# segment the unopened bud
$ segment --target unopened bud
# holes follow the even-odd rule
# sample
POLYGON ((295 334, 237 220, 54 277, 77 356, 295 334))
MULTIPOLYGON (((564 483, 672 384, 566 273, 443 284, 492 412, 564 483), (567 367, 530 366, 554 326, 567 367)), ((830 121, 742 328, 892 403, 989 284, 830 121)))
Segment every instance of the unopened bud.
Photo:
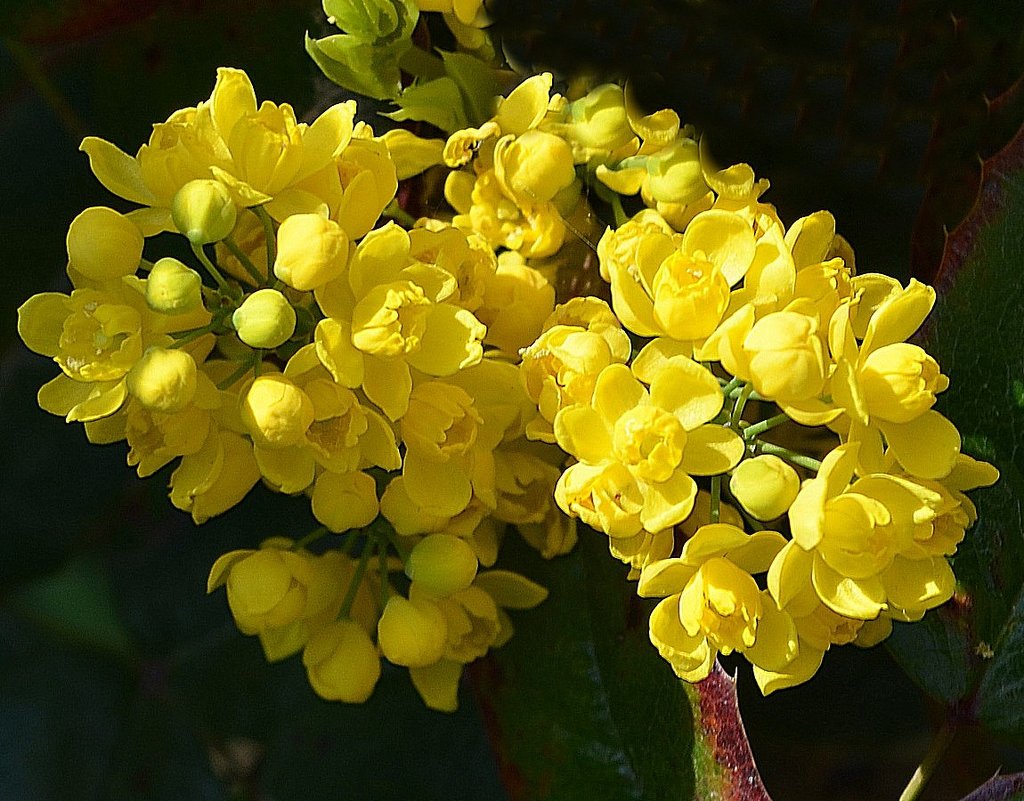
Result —
POLYGON ((795 499, 800 487, 800 478, 792 467, 774 455, 760 455, 740 462, 730 478, 729 487, 733 495, 746 510, 755 518, 763 521, 775 519, 787 511, 795 499))
POLYGON ((438 533, 429 535, 419 542, 413 549, 405 565, 406 575, 418 585, 435 595, 444 597, 469 587, 477 574, 478 561, 472 547, 465 541, 452 535, 438 533))
POLYGON ((197 384, 197 369, 193 356, 181 350, 152 347, 138 360, 127 375, 127 389, 146 409, 166 413, 181 411, 189 404, 195 395, 197 384))
POLYGON ((202 302, 201 288, 202 284, 201 275, 176 259, 166 256, 155 263, 146 282, 146 300, 149 307, 155 311, 166 314, 179 314, 198 308, 202 302))
POLYGON ((295 331, 296 321, 296 312, 282 293, 266 287, 249 295, 232 315, 232 322, 241 340, 252 348, 276 348, 288 340, 295 331))
POLYGON ((235 226, 237 211, 230 194, 224 185, 212 179, 196 179, 187 183, 179 189, 172 201, 171 212, 174 224, 193 244, 199 246, 223 240, 231 233, 235 226))

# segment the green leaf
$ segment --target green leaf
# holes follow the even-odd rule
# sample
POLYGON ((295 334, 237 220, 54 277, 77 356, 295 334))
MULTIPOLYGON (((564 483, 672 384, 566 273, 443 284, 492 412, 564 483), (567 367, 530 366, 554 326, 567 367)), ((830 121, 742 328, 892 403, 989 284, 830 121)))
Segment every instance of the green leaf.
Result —
POLYGON ((403 53, 411 46, 409 40, 399 40, 383 46, 373 45, 353 36, 341 34, 314 40, 307 33, 305 43, 307 52, 327 78, 342 87, 356 93, 379 100, 397 98, 401 90, 401 79, 399 61, 403 53))
POLYGON ((56 573, 23 586, 13 593, 10 602, 12 608, 47 629, 74 642, 113 654, 126 660, 131 658, 133 649, 129 634, 117 612, 109 576, 103 564, 96 559, 82 556, 70 561, 56 573))
POLYGON ((416 25, 419 13, 417 6, 410 0, 324 0, 323 5, 325 12, 335 25, 345 32, 365 42, 373 44, 386 44, 402 39, 409 39, 416 25))
POLYGON ((501 88, 494 69, 479 59, 464 53, 439 51, 443 60, 445 70, 458 87, 463 101, 463 106, 469 125, 477 128, 493 116, 496 97, 500 94, 501 88))
POLYGON ((400 110, 383 115, 397 121, 414 120, 427 122, 449 133, 465 128, 469 125, 461 93, 455 81, 448 77, 442 77, 437 79, 417 84, 406 89, 396 101, 400 110))
POLYGON ((567 801, 598 798, 631 799, 768 799, 754 766, 737 710, 732 681, 719 668, 703 683, 691 687, 680 682, 647 639, 647 609, 637 597, 622 568, 608 553, 605 537, 586 530, 573 554, 547 562, 509 540, 504 547, 513 552, 518 568, 551 590, 543 606, 515 617, 516 635, 474 674, 495 730, 492 734, 510 791, 516 801, 551 798, 567 801))
POLYGON ((969 530, 954 560, 954 569, 963 589, 943 612, 930 615, 925 629, 913 633, 897 631, 891 647, 895 657, 925 689, 949 704, 977 692, 975 705, 981 721, 994 732, 1024 743, 1024 429, 1024 407, 1019 401, 1021 378, 1024 374, 1024 283, 1020 278, 1024 255, 1024 133, 984 166, 982 188, 973 211, 949 237, 937 282, 939 300, 925 335, 926 347, 951 378, 951 388, 941 396, 939 408, 963 432, 964 452, 993 462, 1002 475, 996 486, 973 493, 980 519, 969 530), (929 659, 914 652, 922 646, 930 649, 929 659), (966 665, 967 681, 961 678, 966 665))

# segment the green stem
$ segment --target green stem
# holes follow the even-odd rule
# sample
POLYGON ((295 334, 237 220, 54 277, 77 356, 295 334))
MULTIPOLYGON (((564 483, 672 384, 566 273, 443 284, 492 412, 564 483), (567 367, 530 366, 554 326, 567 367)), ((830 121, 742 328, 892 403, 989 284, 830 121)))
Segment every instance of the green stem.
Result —
POLYGON ((616 228, 620 227, 626 223, 629 219, 624 210, 621 199, 618 193, 612 192, 611 203, 614 216, 616 228))
POLYGON ((769 443, 759 442, 756 449, 760 453, 775 455, 791 463, 808 469, 817 472, 821 466, 822 462, 802 454, 797 453, 786 448, 769 443))
POLYGON ((255 282, 257 286, 263 286, 267 280, 267 277, 261 274, 252 261, 229 235, 229 236, 222 241, 225 245, 238 260, 246 271, 255 282))
POLYGON ((416 220, 413 216, 400 207, 397 201, 392 200, 384 210, 383 214, 395 220, 405 227, 410 229, 415 226, 416 220))
POLYGON ((719 379, 723 384, 722 389, 723 395, 727 397, 743 383, 741 379, 734 377, 726 383, 723 379, 719 379))
POLYGON ((256 352, 248 359, 241 362, 236 370, 224 379, 217 383, 217 388, 221 390, 226 390, 241 378, 259 362, 260 358, 256 352))
POLYGON ((371 555, 376 549, 371 543, 368 538, 364 543, 360 559, 340 609, 338 619, 345 619, 349 618, 351 609, 369 562, 371 555))
MULTIPOLYGON (((747 400, 760 401, 768 400, 755 391, 749 393, 747 400)), ((745 387, 742 389, 734 389, 727 394, 730 400, 735 400, 744 391, 745 387)))
POLYGON ((933 774, 941 759, 954 737, 956 726, 952 720, 947 720, 934 736, 926 754, 900 796, 899 801, 916 801, 924 787, 933 774))
POLYGON ((407 562, 411 551, 402 544, 397 533, 392 531, 388 531, 386 535, 389 542, 395 549, 403 563, 407 562))
POLYGON ((739 430, 739 423, 747 402, 753 393, 753 388, 752 384, 746 383, 743 387, 736 401, 729 423, 729 427, 735 430, 739 430))
POLYGON ((390 595, 390 590, 388 578, 388 569, 387 564, 388 550, 386 541, 380 541, 378 544, 378 567, 380 578, 380 596, 379 601, 381 610, 385 606, 390 595))
POLYGON ((212 322, 211 324, 197 328, 176 332, 172 332, 170 335, 175 338, 175 342, 169 345, 168 348, 178 348, 188 344, 196 340, 209 333, 214 333, 215 326, 212 322))
POLYGON ((298 550, 315 541, 321 538, 327 534, 328 530, 325 526, 321 526, 311 532, 295 542, 290 550, 298 550))
POLYGON ((720 519, 722 475, 716 475, 711 478, 711 491, 709 521, 711 523, 718 523, 720 519))
POLYGON ((256 206, 251 209, 259 219, 263 226, 267 248, 267 273, 268 277, 273 274, 273 267, 276 260, 277 251, 276 242, 276 236, 273 225, 273 221, 269 214, 263 206, 256 206))
POLYGON ((214 279, 221 291, 225 294, 231 296, 237 295, 230 286, 203 250, 202 246, 192 243, 192 251, 214 279))
POLYGON ((790 420, 789 416, 783 412, 779 414, 744 428, 743 435, 748 441, 769 430, 785 423, 790 420))

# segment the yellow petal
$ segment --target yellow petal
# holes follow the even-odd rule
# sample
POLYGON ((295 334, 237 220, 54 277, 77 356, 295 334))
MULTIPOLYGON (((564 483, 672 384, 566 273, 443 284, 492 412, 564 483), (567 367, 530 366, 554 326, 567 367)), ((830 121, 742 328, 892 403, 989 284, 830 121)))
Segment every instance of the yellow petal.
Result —
POLYGON ((791 541, 785 545, 773 560, 768 572, 767 587, 781 608, 788 606, 792 600, 802 593, 810 583, 813 560, 812 555, 798 546, 795 542, 791 541))
POLYGON ((642 597, 664 597, 680 593, 695 572, 695 568, 678 557, 655 561, 644 567, 639 578, 637 589, 638 595, 642 597))
POLYGON ((891 296, 877 308, 871 318, 861 347, 862 353, 867 354, 889 344, 905 342, 918 329, 933 307, 936 295, 934 289, 912 278, 907 288, 900 293, 891 296))
POLYGON ((540 122, 547 110, 552 82, 552 74, 545 72, 525 80, 501 101, 494 119, 500 128, 502 134, 510 134, 519 135, 536 126, 540 122))
POLYGON ((678 357, 665 362, 651 382, 650 395, 653 404, 675 415, 687 431, 692 431, 715 417, 723 407, 724 397, 718 381, 710 371, 691 359, 678 357))
POLYGON ((690 431, 682 458, 682 469, 693 475, 718 475, 724 473, 739 463, 743 456, 745 449, 744 440, 730 429, 717 425, 707 424, 690 431))
POLYGON ((886 591, 881 579, 877 576, 863 579, 855 579, 844 576, 830 568, 820 556, 816 556, 812 567, 812 580, 815 590, 824 604, 837 613, 856 620, 871 620, 878 616, 886 607, 886 591))
POLYGON ((257 100, 250 80, 244 71, 232 68, 219 68, 215 85, 210 98, 211 114, 214 125, 223 140, 228 141, 232 130, 239 119, 245 116, 256 114, 257 108, 257 100))
POLYGON ((409 398, 412 388, 412 380, 409 366, 403 360, 385 360, 370 356, 364 356, 364 366, 363 389, 369 399, 373 402, 393 421, 398 419, 408 410, 409 398))
POLYGON ((473 585, 487 592, 500 607, 520 610, 534 608, 548 597, 547 589, 517 573, 503 570, 490 570, 478 574, 473 585))
POLYGON ((411 366, 432 376, 446 376, 476 364, 482 359, 483 353, 482 341, 488 329, 470 312, 450 304, 437 304, 432 306, 427 317, 426 329, 421 340, 419 349, 409 354, 408 361, 411 366))
POLYGON ((798 655, 780 671, 770 671, 755 665, 753 669, 755 679, 763 695, 767 696, 773 692, 802 684, 812 678, 822 664, 824 651, 814 648, 805 642, 801 642, 798 655))
POLYGON ((644 504, 640 512, 641 522, 647 531, 654 533, 676 525, 684 520, 692 511, 697 496, 697 486, 691 477, 681 470, 677 470, 668 481, 646 485, 644 491, 644 504))
POLYGON ((731 286, 737 283, 745 274, 749 268, 754 256, 756 245, 753 231, 749 223, 740 215, 713 209, 697 215, 685 231, 682 246, 683 253, 703 251, 711 262, 720 270, 731 286))
POLYGON ((463 664, 452 660, 443 659, 427 667, 410 667, 410 677, 424 704, 431 709, 443 712, 455 712, 458 706, 458 685, 463 669, 463 664))
POLYGON ((560 447, 581 461, 596 464, 610 458, 612 453, 612 442, 610 433, 600 414, 593 407, 579 405, 559 411, 554 422, 555 437, 560 447))
POLYGON ((280 493, 293 494, 300 492, 310 485, 314 480, 316 463, 310 450, 299 446, 280 448, 268 448, 254 445, 254 454, 261 473, 280 493))
POLYGON ((955 426, 937 411, 930 410, 910 422, 899 424, 884 422, 878 424, 892 452, 907 472, 917 477, 935 479, 941 478, 951 473, 960 452, 961 438, 955 426))
POLYGON ((613 364, 603 369, 599 375, 595 386, 592 404, 610 429, 624 413, 637 406, 647 394, 646 390, 632 374, 627 366, 620 364, 613 364))
POLYGON ((158 204, 156 198, 144 183, 138 161, 105 140, 92 136, 84 138, 79 148, 88 155, 91 169, 102 185, 114 194, 127 200, 143 205, 149 206, 158 204))
POLYGON ((53 292, 34 294, 18 308, 18 334, 29 349, 39 354, 52 357, 60 350, 59 342, 65 321, 71 314, 71 299, 65 294, 53 292))
POLYGON ((797 628, 791 616, 777 607, 774 600, 766 593, 762 593, 762 615, 758 621, 754 645, 744 651, 746 658, 753 664, 764 669, 777 671, 785 669, 795 658, 798 652, 798 643, 797 628))

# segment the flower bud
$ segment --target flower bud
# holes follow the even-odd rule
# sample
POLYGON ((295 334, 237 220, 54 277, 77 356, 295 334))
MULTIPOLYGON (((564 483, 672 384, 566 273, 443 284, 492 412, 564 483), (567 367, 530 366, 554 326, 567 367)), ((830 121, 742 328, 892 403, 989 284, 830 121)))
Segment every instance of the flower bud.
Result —
POLYGON ((571 140, 585 148, 610 151, 628 143, 633 137, 626 114, 623 89, 615 84, 603 84, 593 89, 585 96, 569 104, 567 110, 571 122, 566 133, 571 140))
POLYGON ((257 377, 250 386, 241 405, 242 421, 257 444, 272 447, 284 447, 297 444, 302 440, 314 417, 314 408, 311 400, 302 390, 281 374, 270 374, 257 377))
POLYGON ((349 703, 361 703, 367 700, 372 693, 381 673, 379 654, 365 630, 352 620, 342 620, 327 625, 312 636, 303 651, 302 661, 307 670, 308 679, 315 692, 324 699, 343 701, 349 703))
POLYGON ((378 642, 384 656, 394 664, 409 667, 424 667, 435 663, 442 658, 447 640, 447 625, 443 612, 433 601, 421 598, 410 600, 394 594, 388 601, 378 624, 378 642))
POLYGON ((761 455, 743 461, 736 467, 729 480, 730 491, 743 507, 748 512, 756 519, 764 521, 775 519, 785 513, 792 504, 800 488, 800 478, 792 467, 774 455, 761 455))
POLYGON ((477 558, 471 546, 460 538, 447 534, 429 534, 413 548, 405 565, 406 575, 418 585, 435 595, 444 597, 469 587, 475 578, 478 566, 477 558))
POLYGON ((906 343, 893 343, 870 353, 860 371, 860 380, 870 415, 896 423, 905 423, 915 419, 933 406, 936 400, 935 395, 948 387, 948 378, 941 374, 938 363, 920 347, 906 343))
POLYGON ((552 134, 536 130, 530 130, 515 138, 503 138, 495 149, 495 162, 499 181, 515 195, 531 205, 549 202, 561 190, 569 186, 575 178, 572 150, 565 140, 552 134))
POLYGON ((188 182, 178 190, 172 201, 171 208, 172 219, 178 230, 188 238, 193 245, 200 246, 222 240, 228 236, 234 228, 237 214, 236 207, 227 188, 219 182, 211 179, 197 179, 188 182))
POLYGON ((275 275, 283 282, 296 289, 306 291, 315 289, 339 277, 344 269, 348 255, 348 237, 339 224, 318 214, 296 214, 285 219, 278 230, 278 250, 274 268, 275 275))
POLYGON ((170 257, 164 257, 155 263, 146 282, 146 302, 152 310, 165 314, 180 314, 198 308, 202 302, 201 288, 202 284, 201 276, 194 270, 188 267, 178 260, 170 257))
POLYGON ((126 378, 128 391, 147 409, 167 413, 181 411, 189 404, 195 395, 197 384, 197 369, 193 356, 181 350, 150 347, 130 370, 126 378))
POLYGON ((72 222, 69 228, 66 241, 70 267, 88 278, 99 281, 106 281, 134 274, 140 262, 144 243, 143 235, 133 221, 113 209, 105 207, 90 207, 81 212, 72 222))
POLYGON ((275 289, 265 288, 250 294, 232 315, 232 322, 241 340, 252 348, 276 348, 288 340, 295 331, 296 321, 295 311, 283 294, 275 289))
POLYGON ((827 362, 823 344, 817 334, 817 319, 797 312, 783 311, 767 315, 756 322, 742 343, 742 347, 749 357, 749 367, 752 382, 757 392, 766 398, 787 402, 805 400, 820 394, 827 372, 827 362))

